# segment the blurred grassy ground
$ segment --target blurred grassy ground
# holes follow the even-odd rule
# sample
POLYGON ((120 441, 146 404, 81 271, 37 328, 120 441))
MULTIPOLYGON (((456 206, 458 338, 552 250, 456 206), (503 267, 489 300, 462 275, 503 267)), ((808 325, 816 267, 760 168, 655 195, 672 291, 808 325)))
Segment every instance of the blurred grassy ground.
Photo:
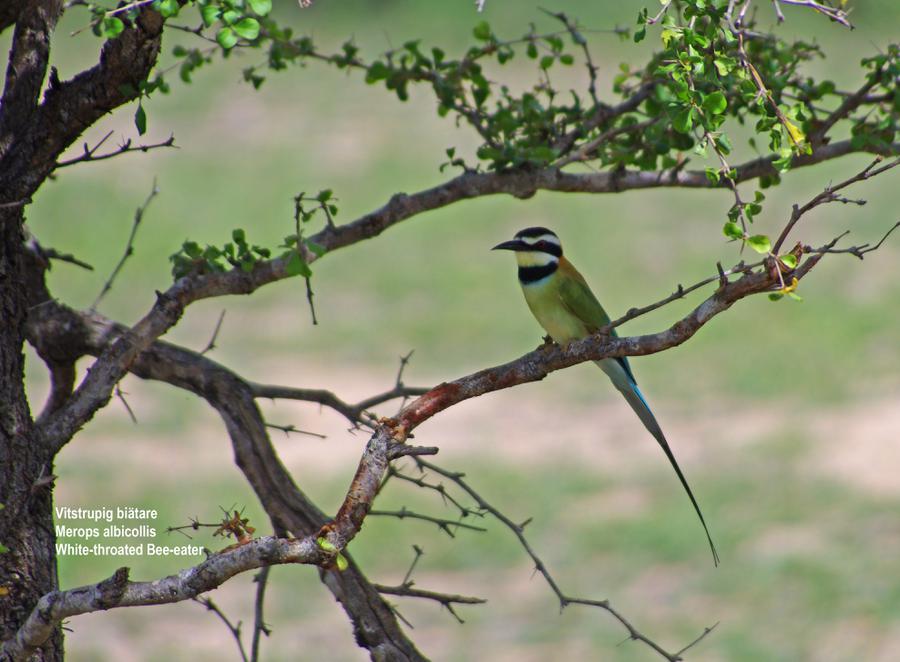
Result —
MULTIPOLYGON (((897 431, 900 426, 900 248, 895 240, 861 263, 850 257, 826 260, 803 285, 804 304, 747 300, 714 321, 682 348, 633 361, 639 380, 667 430, 719 543, 724 564, 713 572, 695 519, 661 455, 595 370, 580 368, 455 409, 420 430, 419 442, 440 444, 445 465, 467 471, 473 483, 517 520, 532 517, 531 538, 566 588, 610 600, 649 634, 675 649, 718 620, 722 624, 691 656, 699 660, 892 660, 900 656, 900 545, 897 431)), ((738 258, 719 233, 730 196, 727 192, 652 191, 612 196, 541 194, 526 202, 500 197, 467 202, 402 224, 379 239, 333 254, 314 267, 320 326, 311 327, 301 282, 278 283, 250 297, 201 302, 169 336, 190 347, 203 348, 222 308, 229 310, 213 356, 254 380, 332 388, 349 398, 364 396, 392 383, 398 355, 417 350, 405 381, 426 385, 512 358, 536 345, 540 334, 521 299, 510 260, 487 249, 528 224, 554 226, 612 315, 656 299, 738 258)), ((45 245, 72 252, 96 266, 91 274, 58 264, 51 275, 51 290, 72 305, 88 307, 122 251, 134 211, 157 177, 162 192, 149 211, 132 259, 100 310, 132 323, 169 282, 167 258, 185 238, 222 244, 240 226, 252 241, 271 246, 293 231, 292 196, 331 187, 340 201, 342 223, 381 205, 396 191, 411 192, 442 181, 437 169, 447 146, 473 147, 468 133, 437 117, 427 91, 415 92, 407 105, 349 75, 314 65, 273 76, 257 94, 238 81, 252 54, 197 72, 194 85, 147 101, 151 141, 175 134, 179 148, 61 170, 29 209, 29 226, 45 245)), ((508 533, 490 523, 490 533, 448 540, 420 524, 372 520, 351 550, 380 582, 399 582, 416 542, 427 549, 416 576, 419 586, 483 595, 490 605, 464 610, 461 628, 433 605, 402 604, 415 640, 436 659, 544 660, 551 656, 645 661, 653 656, 635 644, 616 646, 623 635, 605 614, 572 608, 561 615, 508 533)), ((136 429, 115 402, 60 457, 58 503, 75 506, 131 504, 160 508, 165 525, 216 517, 216 506, 245 505, 253 523, 265 521, 232 461, 226 437, 215 415, 186 395, 130 378, 124 383, 141 424, 136 429)), ((195 604, 75 618, 69 638, 72 660, 169 660, 231 655, 223 628, 195 604)), ((418 36, 458 53, 479 18, 468 3, 320 1, 310 10, 278 7, 288 20, 334 49, 348 36, 375 52, 418 36)), ((272 592, 270 659, 361 660, 342 616, 308 569, 278 568, 272 592)), ((278 441, 287 466, 327 512, 336 509, 365 438, 348 434, 340 420, 314 407, 267 405, 272 421, 328 433, 329 440, 295 438, 278 441)), ((849 89, 856 60, 883 47, 900 19, 896 2, 856 2, 854 33, 789 8, 785 34, 819 39, 833 59, 819 66, 849 89)), ((900 189, 890 174, 853 189, 869 206, 823 208, 802 223, 804 242, 819 245, 847 228, 856 243, 874 240, 897 218, 900 189)), ((790 174, 768 198, 760 231, 775 233, 791 207, 866 164, 861 156, 790 174)), ((561 2, 557 6, 599 29, 632 24, 638 4, 561 2)), ((500 34, 514 35, 549 21, 532 6, 488 0, 486 17, 500 34)), ((95 57, 97 42, 66 36, 84 21, 72 16, 61 27, 56 59, 62 77, 71 76, 95 57)), ((604 93, 620 60, 639 63, 645 47, 594 34, 604 93)), ((64 558, 59 566, 64 587, 99 580, 125 560, 64 558)), ((628 324, 628 334, 660 330, 700 300, 697 296, 628 324)), ((249 620, 253 584, 243 576, 216 593, 233 612, 249 620)), ((405 505, 448 515, 438 501, 396 485, 380 507, 405 505)), ((176 571, 183 562, 128 559, 139 579, 176 571)), ((129 108, 88 133, 89 142, 111 129, 133 135, 129 108)), ((34 408, 45 388, 42 367, 30 360, 34 408)), ((510 73, 523 84, 531 73, 517 64, 510 73)))

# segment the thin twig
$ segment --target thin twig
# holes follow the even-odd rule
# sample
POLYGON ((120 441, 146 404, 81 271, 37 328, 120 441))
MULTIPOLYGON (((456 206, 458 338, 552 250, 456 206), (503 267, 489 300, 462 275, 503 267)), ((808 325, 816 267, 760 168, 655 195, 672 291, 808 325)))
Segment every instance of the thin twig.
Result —
POLYGON ((89 147, 86 142, 83 147, 83 151, 82 155, 66 160, 60 161, 55 165, 55 169, 66 167, 79 163, 106 160, 130 152, 147 152, 154 149, 171 147, 177 149, 178 147, 174 142, 174 135, 170 135, 169 139, 156 143, 134 145, 131 139, 127 139, 116 149, 110 152, 102 154, 95 154, 101 145, 109 138, 112 132, 109 132, 97 143, 93 147, 89 147))
POLYGON ((862 260, 865 254, 878 250, 892 233, 900 226, 900 221, 898 221, 888 229, 881 238, 874 246, 870 246, 868 243, 843 249, 837 249, 833 248, 842 237, 849 233, 849 230, 843 233, 824 246, 819 248, 814 248, 807 246, 803 247, 804 252, 818 255, 831 254, 850 254, 862 260))
POLYGON ((371 510, 369 516, 377 516, 394 517, 398 519, 416 519, 433 523, 450 537, 455 539, 455 534, 451 528, 462 528, 479 532, 484 532, 488 529, 459 521, 431 516, 410 511, 403 505, 399 511, 371 510))
POLYGON ((253 581, 257 583, 257 588, 254 609, 254 625, 251 649, 251 662, 259 662, 259 654, 261 634, 265 634, 267 637, 271 634, 271 630, 265 622, 263 613, 265 594, 271 566, 264 566, 256 575, 253 581))
POLYGON ((453 608, 453 604, 483 604, 488 601, 482 598, 438 592, 414 588, 412 583, 404 584, 397 586, 388 586, 375 583, 374 588, 381 593, 398 596, 428 599, 439 602, 461 625, 464 621, 453 608))
POLYGON ((133 253, 133 249, 137 231, 143 219, 146 210, 151 202, 159 192, 156 180, 154 179, 151 191, 143 204, 138 207, 134 214, 134 218, 124 253, 117 264, 90 308, 91 311, 95 311, 102 298, 110 291, 117 276, 127 260, 133 253))
POLYGON ((476 502, 481 510, 492 515, 513 533, 534 564, 535 570, 541 574, 556 596, 562 609, 571 604, 577 604, 596 607, 604 610, 613 615, 628 632, 629 639, 641 641, 671 662, 681 661, 680 653, 700 641, 707 632, 678 653, 670 653, 641 632, 606 600, 593 600, 570 596, 563 592, 545 564, 532 547, 524 533, 525 527, 530 520, 518 524, 484 499, 479 492, 470 486, 462 473, 450 471, 422 459, 415 459, 421 468, 433 471, 455 483, 476 502))
POLYGON ((75 257, 74 255, 66 253, 60 253, 54 249, 41 247, 41 253, 47 258, 73 264, 89 271, 93 271, 94 267, 90 264, 75 257))
POLYGON ((238 648, 243 662, 249 662, 241 637, 241 620, 234 625, 224 612, 208 597, 194 597, 194 601, 204 606, 210 611, 216 614, 232 635, 238 648))
POLYGON ((836 185, 830 185, 801 207, 794 205, 790 218, 780 234, 772 249, 773 253, 777 254, 791 231, 799 220, 808 212, 819 205, 837 201, 842 202, 852 202, 858 204, 864 204, 864 202, 849 200, 836 195, 837 192, 857 182, 869 179, 895 167, 900 165, 900 157, 880 167, 876 168, 884 159, 879 156, 860 172, 836 185))
POLYGON ((118 383, 115 388, 115 394, 120 400, 124 406, 130 417, 134 425, 139 423, 132 409, 127 401, 125 397, 125 393, 121 389, 118 383))
POLYGON ((284 425, 280 425, 267 422, 264 424, 268 428, 280 430, 287 436, 292 433, 300 434, 314 437, 322 439, 326 439, 328 435, 303 430, 296 427, 292 424, 284 425))
POLYGON ((225 308, 221 312, 211 337, 205 348, 199 354, 204 355, 212 350, 216 348, 216 341, 219 333, 226 313, 225 308))

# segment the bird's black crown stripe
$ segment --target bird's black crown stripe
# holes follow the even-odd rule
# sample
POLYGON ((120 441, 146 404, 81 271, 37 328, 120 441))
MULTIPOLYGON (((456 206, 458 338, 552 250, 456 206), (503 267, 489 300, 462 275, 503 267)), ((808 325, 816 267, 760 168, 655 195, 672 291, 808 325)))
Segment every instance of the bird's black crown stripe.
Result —
POLYGON ((558 263, 554 261, 546 265, 538 266, 519 267, 518 272, 519 281, 523 284, 533 283, 542 279, 554 273, 558 267, 558 263))
POLYGON ((552 231, 543 227, 536 226, 524 229, 516 233, 515 238, 536 237, 548 234, 554 236, 558 236, 552 231))

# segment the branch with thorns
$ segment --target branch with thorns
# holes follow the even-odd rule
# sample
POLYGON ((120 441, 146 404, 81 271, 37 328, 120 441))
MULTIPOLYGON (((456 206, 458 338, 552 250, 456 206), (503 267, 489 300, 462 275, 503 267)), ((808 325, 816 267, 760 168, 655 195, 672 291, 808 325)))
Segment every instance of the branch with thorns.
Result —
POLYGON ((54 169, 58 169, 86 162, 100 161, 116 157, 126 153, 135 152, 145 152, 161 148, 178 148, 173 134, 168 139, 155 143, 143 144, 134 144, 131 138, 127 139, 112 151, 100 154, 96 153, 113 134, 111 130, 92 146, 84 142, 83 153, 79 156, 57 162, 54 169))

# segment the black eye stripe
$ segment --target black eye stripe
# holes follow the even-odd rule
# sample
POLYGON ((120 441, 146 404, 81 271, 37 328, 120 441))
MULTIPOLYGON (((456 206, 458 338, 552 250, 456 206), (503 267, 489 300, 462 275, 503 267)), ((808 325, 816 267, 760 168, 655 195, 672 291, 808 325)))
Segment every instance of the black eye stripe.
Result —
POLYGON ((544 241, 539 241, 535 247, 536 249, 558 257, 562 257, 562 249, 560 245, 552 242, 544 241))

